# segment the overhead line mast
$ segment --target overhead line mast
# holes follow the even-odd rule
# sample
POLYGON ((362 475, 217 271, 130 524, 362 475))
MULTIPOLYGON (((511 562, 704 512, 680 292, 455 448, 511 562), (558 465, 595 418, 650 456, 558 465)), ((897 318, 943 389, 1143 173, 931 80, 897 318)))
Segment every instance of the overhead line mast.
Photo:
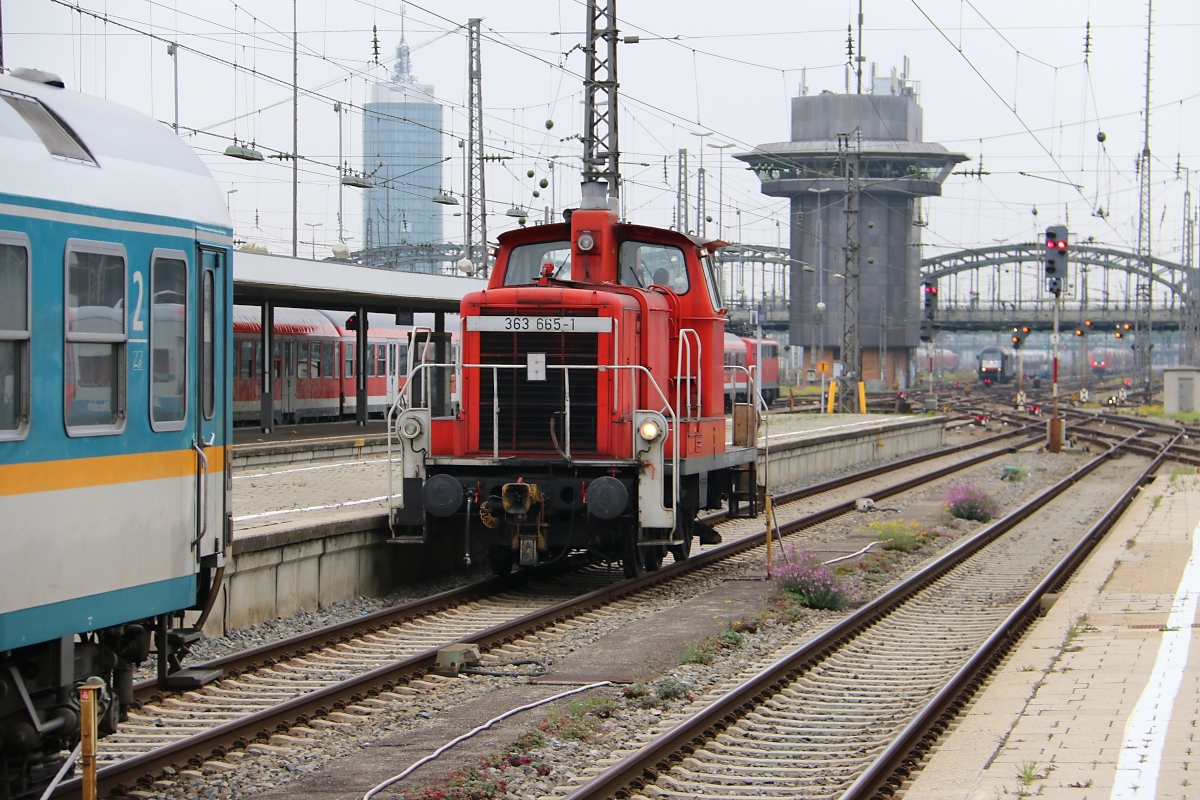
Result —
POLYGON ((1139 379, 1144 377, 1145 404, 1150 404, 1151 378, 1152 324, 1151 320, 1152 282, 1151 278, 1153 266, 1151 240, 1151 153, 1149 143, 1150 125, 1151 32, 1152 10, 1152 0, 1147 0, 1147 29, 1145 103, 1143 116, 1144 128, 1144 144, 1139 160, 1139 206, 1137 251, 1140 258, 1141 270, 1138 275, 1135 297, 1138 310, 1138 329, 1136 339, 1136 364, 1139 371, 1139 379))
MULTIPOLYGON (((586 39, 584 50, 586 59, 585 78, 585 128, 583 138, 583 180, 585 184, 607 181, 610 208, 619 208, 620 180, 619 162, 617 52, 618 36, 615 0, 588 0, 586 39)), ((682 227, 686 228, 686 223, 681 220, 682 227)))
POLYGON ((466 171, 465 201, 466 225, 465 257, 472 262, 472 274, 486 277, 488 264, 487 230, 486 223, 483 130, 483 108, 481 96, 481 55, 480 18, 470 18, 468 24, 468 147, 464 156, 467 160, 466 171))

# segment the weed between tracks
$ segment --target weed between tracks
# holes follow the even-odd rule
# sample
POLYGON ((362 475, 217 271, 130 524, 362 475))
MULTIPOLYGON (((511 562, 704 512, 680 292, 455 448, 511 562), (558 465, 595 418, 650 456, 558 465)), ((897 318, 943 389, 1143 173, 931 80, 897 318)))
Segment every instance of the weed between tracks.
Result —
POLYGON ((403 800, 488 800, 507 796, 510 776, 516 772, 544 777, 552 774, 553 766, 538 757, 537 751, 555 739, 586 743, 597 741, 607 730, 605 719, 611 716, 616 704, 611 698, 589 696, 569 701, 565 711, 556 706, 550 707, 543 721, 526 731, 502 751, 494 751, 449 771, 439 779, 401 790, 397 796, 403 800))
POLYGON ((971 483, 958 483, 949 486, 943 499, 951 516, 963 519, 988 522, 998 514, 999 510, 998 503, 989 495, 971 483))

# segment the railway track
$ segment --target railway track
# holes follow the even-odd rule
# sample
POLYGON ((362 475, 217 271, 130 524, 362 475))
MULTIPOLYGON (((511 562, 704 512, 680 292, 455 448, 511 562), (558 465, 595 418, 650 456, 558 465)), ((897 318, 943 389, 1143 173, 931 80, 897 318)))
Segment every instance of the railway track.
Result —
POLYGON ((1060 586, 1124 510, 1179 437, 1160 443, 1158 451, 1111 502, 1111 484, 1128 481, 1128 467, 1110 462, 1113 455, 1139 437, 1133 433, 1012 513, 982 530, 911 577, 742 684, 713 699, 709 705, 615 763, 570 795, 572 800, 624 797, 670 798, 839 797, 849 800, 891 797, 984 678, 1038 613, 1040 597, 1060 586), (1056 503, 1061 498, 1092 510, 1087 522, 1067 521, 1056 503))
MULTIPOLYGON (((614 573, 597 566, 578 567, 568 577, 542 574, 514 584, 497 579, 217 660, 202 666, 222 669, 227 677, 211 686, 179 695, 162 696, 149 681, 135 688, 140 705, 116 733, 101 741, 100 790, 121 793, 152 782, 165 768, 188 769, 255 742, 266 743, 305 728, 334 726, 391 702, 401 702, 406 682, 427 680, 438 648, 456 641, 477 641, 485 652, 672 580, 706 581, 705 569, 744 569, 746 561, 762 558, 756 550, 766 541, 761 521, 738 519, 727 521, 721 530, 730 542, 633 581, 613 581, 614 573)), ((979 441, 907 459, 777 497, 780 534, 785 536, 853 511, 855 499, 866 494, 881 499, 936 480, 1011 451, 1004 443, 1027 435, 1028 429, 1020 428, 979 441)), ((56 796, 78 794, 78 781, 61 785, 56 796)), ((714 515, 709 522, 722 523, 722 515, 714 515)))

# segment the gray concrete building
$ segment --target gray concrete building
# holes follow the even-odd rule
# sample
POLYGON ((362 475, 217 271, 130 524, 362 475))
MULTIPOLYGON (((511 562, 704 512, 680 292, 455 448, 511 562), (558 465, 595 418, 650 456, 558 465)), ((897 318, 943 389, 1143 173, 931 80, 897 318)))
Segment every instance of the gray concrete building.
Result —
POLYGON ((842 159, 856 153, 859 165, 859 336, 864 378, 906 387, 912 379, 922 305, 919 272, 921 221, 918 217, 920 198, 941 195, 941 184, 956 164, 969 159, 938 144, 923 142, 922 113, 915 84, 893 72, 890 78, 876 79, 869 93, 801 95, 791 99, 791 141, 765 144, 737 156, 759 175, 765 195, 790 198, 790 344, 804 346, 806 366, 839 359, 843 333, 847 230, 846 199, 847 183, 842 159))

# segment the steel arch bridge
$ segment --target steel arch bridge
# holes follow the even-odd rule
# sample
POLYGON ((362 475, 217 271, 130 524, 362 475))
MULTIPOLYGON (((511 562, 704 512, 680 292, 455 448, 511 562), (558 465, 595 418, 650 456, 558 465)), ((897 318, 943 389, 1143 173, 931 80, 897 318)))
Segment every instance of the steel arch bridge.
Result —
MULTIPOLYGON (((1153 283, 1158 284, 1181 299, 1197 289, 1196 269, 1153 256, 1149 272, 1142 267, 1142 259, 1138 254, 1092 244, 1073 244, 1070 253, 1070 264, 1099 267, 1106 270, 1121 271, 1136 277, 1148 278, 1153 283)), ((1029 264, 1040 265, 1043 259, 1043 249, 1040 243, 1023 243, 984 248, 966 249, 920 260, 922 279, 936 281, 962 272, 987 268, 1029 264)))

